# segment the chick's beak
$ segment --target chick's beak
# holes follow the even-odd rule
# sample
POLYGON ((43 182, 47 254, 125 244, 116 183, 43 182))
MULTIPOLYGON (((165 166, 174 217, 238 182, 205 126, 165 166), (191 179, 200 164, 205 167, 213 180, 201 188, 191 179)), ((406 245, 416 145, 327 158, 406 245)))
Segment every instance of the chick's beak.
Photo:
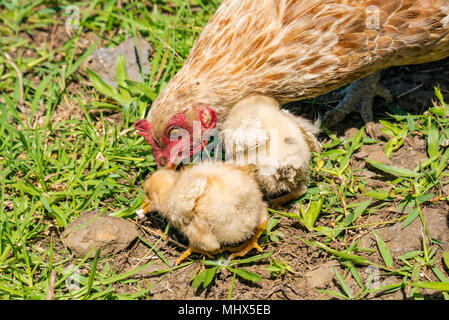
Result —
POLYGON ((145 217, 144 216, 150 212, 150 202, 147 200, 145 200, 141 207, 141 209, 137 210, 136 214, 141 218, 145 217))
POLYGON ((183 159, 181 152, 173 158, 169 157, 162 156, 157 158, 156 162, 158 170, 163 169, 176 169, 181 163, 183 159))

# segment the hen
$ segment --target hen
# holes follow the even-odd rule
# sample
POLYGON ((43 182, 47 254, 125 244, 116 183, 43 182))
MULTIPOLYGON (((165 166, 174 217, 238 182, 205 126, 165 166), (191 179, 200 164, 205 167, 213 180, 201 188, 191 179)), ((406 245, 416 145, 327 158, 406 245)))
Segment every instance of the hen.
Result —
POLYGON ((261 188, 267 196, 272 197, 284 193, 288 194, 270 201, 270 207, 278 207, 282 204, 298 198, 306 192, 309 178, 310 159, 312 151, 319 152, 321 147, 315 136, 319 130, 319 126, 299 117, 293 115, 285 110, 281 110, 277 101, 271 98, 262 96, 253 96, 242 100, 233 107, 223 124, 223 137, 226 154, 233 159, 234 163, 242 165, 249 163, 256 166, 256 178, 261 188))
POLYGON ((206 143, 205 138, 193 138, 193 123, 199 120, 202 134, 214 128, 221 130, 232 106, 245 97, 258 94, 274 98, 280 103, 309 98, 325 93, 370 75, 366 83, 362 80, 355 83, 363 92, 357 97, 346 97, 337 110, 324 118, 323 122, 328 125, 356 106, 360 109, 365 121, 372 121, 371 99, 376 94, 388 96, 376 83, 376 72, 392 66, 423 63, 441 59, 449 55, 449 0, 275 0, 224 0, 197 40, 183 66, 153 103, 148 119, 151 124, 141 123, 147 139, 152 144, 152 151, 159 166, 170 166, 181 157, 198 151, 206 143))
POLYGON ((176 261, 177 265, 193 252, 204 254, 209 256, 225 250, 232 251, 231 258, 242 256, 254 248, 262 252, 261 247, 256 242, 266 227, 268 215, 267 207, 254 179, 252 166, 238 167, 224 164, 210 163, 205 163, 185 168, 179 171, 171 170, 160 170, 153 174, 145 181, 144 188, 145 201, 142 209, 142 213, 157 211, 170 221, 172 225, 189 239, 189 249, 176 261), (240 246, 232 248, 225 248, 224 246, 238 243, 243 241, 247 241, 240 246))

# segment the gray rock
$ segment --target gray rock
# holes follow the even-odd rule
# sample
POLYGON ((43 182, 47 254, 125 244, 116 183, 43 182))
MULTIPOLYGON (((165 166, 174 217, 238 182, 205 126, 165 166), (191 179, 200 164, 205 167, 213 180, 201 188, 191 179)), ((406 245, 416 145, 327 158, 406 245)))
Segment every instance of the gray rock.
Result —
POLYGON ((113 48, 100 48, 95 50, 92 54, 88 65, 87 66, 100 76, 106 83, 114 87, 117 87, 116 76, 116 63, 119 55, 123 54, 126 64, 129 79, 138 82, 142 82, 141 73, 140 74, 141 69, 145 75, 150 73, 150 67, 149 58, 153 52, 151 45, 141 37, 139 37, 139 45, 137 45, 135 39, 131 38, 122 43, 118 46, 113 48), (139 46, 140 50, 137 49, 139 46))
MULTIPOLYGON (((114 254, 126 248, 137 236, 137 230, 134 224, 124 219, 106 215, 102 215, 97 211, 82 214, 69 225, 64 231, 61 236, 63 244, 76 255, 83 257, 87 255, 92 248, 101 248, 100 256, 104 256, 110 254, 114 254)), ((95 250, 91 255, 92 258, 95 254, 95 250)))

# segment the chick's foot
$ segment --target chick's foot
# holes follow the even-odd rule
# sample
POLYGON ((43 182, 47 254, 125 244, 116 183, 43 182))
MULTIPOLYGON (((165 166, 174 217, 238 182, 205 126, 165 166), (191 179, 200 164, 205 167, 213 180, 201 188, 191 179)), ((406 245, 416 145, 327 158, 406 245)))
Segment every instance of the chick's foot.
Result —
POLYGON ((216 252, 207 252, 199 249, 193 248, 189 248, 177 259, 175 264, 178 265, 184 260, 188 257, 193 253, 197 253, 205 255, 209 258, 212 259, 214 254, 218 253, 218 251, 216 252))
POLYGON ((256 230, 254 235, 251 238, 241 245, 236 247, 226 249, 228 250, 226 251, 234 252, 230 255, 230 259, 233 259, 237 257, 241 257, 246 255, 250 250, 255 249, 259 252, 261 252, 264 250, 258 245, 258 240, 267 226, 267 221, 265 221, 265 222, 258 226, 256 230))
POLYGON ((272 199, 268 202, 270 207, 274 209, 278 209, 289 202, 296 200, 306 193, 307 191, 307 185, 301 183, 297 188, 293 190, 288 194, 287 195, 272 199))
POLYGON ((144 218, 146 214, 150 212, 150 203, 149 201, 145 201, 142 205, 140 209, 136 211, 137 216, 140 218, 144 218))
POLYGON ((386 89, 382 87, 379 82, 380 78, 380 72, 376 72, 368 77, 358 80, 349 85, 346 89, 342 90, 344 97, 342 101, 334 109, 327 112, 324 117, 322 124, 328 128, 343 120, 348 113, 353 112, 359 112, 366 126, 366 131, 370 137, 375 138, 376 136, 376 129, 373 120, 373 110, 372 112, 373 101, 376 96, 384 98, 387 102, 391 102, 393 98, 392 94, 386 89))

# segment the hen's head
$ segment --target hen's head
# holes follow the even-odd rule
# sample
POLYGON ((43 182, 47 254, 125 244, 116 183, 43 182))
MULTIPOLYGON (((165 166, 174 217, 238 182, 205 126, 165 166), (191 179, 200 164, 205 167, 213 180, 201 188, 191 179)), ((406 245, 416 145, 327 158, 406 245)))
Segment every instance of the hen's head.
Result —
POLYGON ((159 168, 164 167, 170 168, 178 164, 183 160, 203 150, 208 141, 208 132, 216 127, 217 121, 217 115, 213 108, 207 105, 201 103, 197 103, 191 108, 177 112, 170 116, 165 112, 162 119, 155 119, 154 123, 144 119, 139 121, 134 124, 137 133, 145 138, 152 148, 152 153, 159 168))

